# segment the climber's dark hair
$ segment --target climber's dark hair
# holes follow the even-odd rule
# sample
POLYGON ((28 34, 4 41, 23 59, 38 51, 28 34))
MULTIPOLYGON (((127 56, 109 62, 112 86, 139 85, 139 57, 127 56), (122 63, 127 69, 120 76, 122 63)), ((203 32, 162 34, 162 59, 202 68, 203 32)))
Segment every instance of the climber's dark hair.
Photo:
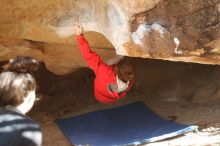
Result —
POLYGON ((125 56, 117 63, 117 67, 122 68, 128 66, 135 68, 134 67, 134 59, 131 57, 125 56))
POLYGON ((27 56, 19 56, 17 57, 9 60, 7 64, 3 66, 3 71, 0 75, 0 106, 4 106, 8 105, 17 106, 23 103, 23 99, 27 96, 30 91, 32 91, 36 90, 37 85, 35 80, 31 74, 30 73, 37 70, 39 66, 39 62, 35 59, 31 57, 27 56))

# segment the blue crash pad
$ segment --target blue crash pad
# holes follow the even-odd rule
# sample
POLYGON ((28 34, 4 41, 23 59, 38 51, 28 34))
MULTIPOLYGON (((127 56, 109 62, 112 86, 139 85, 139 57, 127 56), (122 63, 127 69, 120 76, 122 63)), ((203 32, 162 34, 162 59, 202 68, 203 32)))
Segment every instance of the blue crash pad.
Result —
POLYGON ((197 126, 189 125, 178 124, 174 122, 162 119, 150 110, 141 102, 137 102, 123 106, 110 109, 100 110, 93 112, 74 117, 60 119, 56 121, 58 125, 62 130, 64 134, 71 143, 77 146, 85 146, 83 145, 92 146, 116 146, 131 145, 135 145, 152 142, 184 134, 185 133, 197 129, 197 126))

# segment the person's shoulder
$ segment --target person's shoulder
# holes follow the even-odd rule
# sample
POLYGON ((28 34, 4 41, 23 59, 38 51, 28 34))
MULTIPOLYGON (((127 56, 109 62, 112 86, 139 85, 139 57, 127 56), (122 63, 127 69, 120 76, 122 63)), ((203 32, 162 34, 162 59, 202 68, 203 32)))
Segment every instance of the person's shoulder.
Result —
MULTIPOLYGON (((0 121, 2 121, 1 119, 5 119, 3 121, 10 123, 17 125, 21 123, 24 125, 26 125, 25 127, 27 128, 31 126, 33 126, 37 128, 40 128, 39 124, 31 118, 23 114, 17 110, 13 108, 6 108, 8 109, 3 108, 5 109, 0 109, 0 117, 0 121)), ((1 125, 1 122, 0 123, 1 125)))
MULTIPOLYGON (((42 130, 39 124, 35 121, 29 117, 23 114, 14 108, 10 108, 4 108, 0 109, 0 127, 11 127, 13 130, 14 128, 13 132, 8 133, 8 135, 6 135, 5 140, 0 140, 0 143, 4 143, 6 145, 12 145, 16 146, 17 144, 18 143, 22 145, 40 146, 42 143, 42 130), (8 141, 10 139, 13 141, 8 141)), ((0 135, 1 137, 1 133, 0 135)))
POLYGON ((6 119, 14 119, 11 117, 14 117, 16 119, 24 119, 27 117, 18 110, 12 107, 7 108, 3 107, 5 108, 1 108, 0 111, 0 118, 2 118, 2 117, 6 119))

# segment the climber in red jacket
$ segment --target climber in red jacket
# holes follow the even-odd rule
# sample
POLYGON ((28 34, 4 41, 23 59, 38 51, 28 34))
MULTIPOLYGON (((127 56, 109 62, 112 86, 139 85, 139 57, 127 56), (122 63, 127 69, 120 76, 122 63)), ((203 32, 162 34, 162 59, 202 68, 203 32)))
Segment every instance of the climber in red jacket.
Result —
POLYGON ((94 83, 94 93, 97 101, 101 102, 102 103, 108 103, 115 102, 116 100, 121 98, 125 96, 128 91, 130 90, 134 83, 134 66, 133 62, 131 58, 127 57, 122 58, 117 64, 113 65, 109 65, 105 64, 95 52, 91 51, 89 45, 82 32, 82 27, 79 25, 75 26, 73 30, 77 38, 78 46, 83 57, 87 63, 89 67, 93 70, 96 76, 94 83))

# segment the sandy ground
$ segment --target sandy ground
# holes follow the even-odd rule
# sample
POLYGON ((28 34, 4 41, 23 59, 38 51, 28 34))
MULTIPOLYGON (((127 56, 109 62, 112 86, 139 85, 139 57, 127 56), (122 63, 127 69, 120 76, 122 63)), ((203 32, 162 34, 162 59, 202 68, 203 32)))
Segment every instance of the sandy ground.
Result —
MULTIPOLYGON (((43 131, 44 138, 43 142, 43 146, 72 146, 65 137, 62 132, 56 124, 55 120, 60 118, 74 116, 102 109, 110 108, 123 105, 141 100, 153 111, 163 118, 170 121, 170 117, 175 117, 175 122, 185 124, 194 124, 199 126, 198 131, 196 132, 191 132, 181 136, 154 143, 146 144, 144 145, 149 146, 216 146, 220 145, 220 99, 216 98, 212 100, 208 100, 200 103, 189 100, 187 95, 187 100, 181 99, 168 100, 163 97, 166 92, 170 97, 176 94, 177 87, 168 92, 165 90, 160 90, 151 84, 146 87, 148 88, 135 87, 125 98, 114 104, 104 104, 98 103, 94 100, 93 91, 93 85, 91 72, 86 72, 84 69, 73 74, 75 75, 68 75, 68 77, 56 77, 52 78, 50 74, 48 77, 40 78, 43 82, 39 85, 44 87, 42 91, 47 87, 48 95, 40 94, 41 98, 29 114, 30 116, 41 124, 43 131), (159 94, 144 92, 146 90, 151 88, 154 88, 164 94, 159 94)), ((153 64, 149 63, 146 65, 148 69, 154 70, 152 74, 160 74, 168 76, 170 74, 170 70, 173 69, 174 65, 164 65, 160 66, 161 63, 153 62, 153 64), (164 68, 169 71, 160 71, 164 68), (155 65, 158 71, 155 72, 155 65)), ((184 72, 181 66, 179 70, 185 75, 182 78, 185 84, 186 79, 191 79, 196 77, 193 73, 194 71, 189 73, 190 77, 186 78, 186 72, 184 72)), ((205 72, 210 72, 210 67, 199 69, 202 71, 198 73, 198 66, 196 73, 201 74, 205 72)), ((163 89, 167 88, 167 85, 160 83, 158 84, 165 87, 163 89)), ((48 72, 42 72, 41 70, 40 74, 48 75, 48 72)), ((197 84, 194 82, 189 84, 188 86, 192 85, 193 86, 197 84)), ((204 84, 204 78, 198 80, 204 84)), ((178 92, 182 95, 186 92, 178 92)), ((150 77, 148 81, 149 81, 154 77, 150 77)), ((210 83, 209 78, 206 82, 210 83)), ((142 74, 146 74, 143 72, 139 71, 142 74)), ((144 76, 145 79, 148 76, 144 76)), ((201 88, 205 90, 207 88, 201 88)), ((190 68, 192 70, 191 65, 190 68)))
POLYGON ((191 132, 182 136, 181 136, 163 141, 149 144, 145 144, 148 146, 159 146, 163 145, 182 146, 197 145, 201 146, 216 145, 220 145, 220 116, 219 118, 220 108, 219 101, 202 104, 195 104, 184 102, 169 102, 156 100, 149 98, 144 97, 144 95, 137 97, 138 95, 130 93, 130 95, 121 101, 113 105, 104 105, 91 100, 88 104, 88 100, 83 103, 83 101, 78 105, 82 105, 76 109, 75 102, 72 102, 64 97, 58 99, 55 97, 50 97, 50 99, 53 98, 55 104, 51 103, 50 100, 48 102, 44 101, 44 103, 39 103, 41 107, 40 111, 36 112, 32 111, 31 115, 35 120, 39 121, 42 126, 44 134, 44 139, 43 146, 71 146, 71 145, 64 136, 61 131, 57 126, 53 120, 64 117, 68 117, 74 115, 78 115, 100 109, 106 108, 110 108, 123 105, 134 102, 138 100, 142 101, 152 110, 163 118, 169 120, 170 116, 176 117, 175 122, 179 123, 188 124, 195 124, 199 126, 199 130, 195 133, 191 132), (63 109, 58 107, 63 105, 61 105, 60 101, 64 101, 63 109), (59 101, 60 105, 55 102, 59 101), (53 109, 51 111, 47 108, 53 109))

